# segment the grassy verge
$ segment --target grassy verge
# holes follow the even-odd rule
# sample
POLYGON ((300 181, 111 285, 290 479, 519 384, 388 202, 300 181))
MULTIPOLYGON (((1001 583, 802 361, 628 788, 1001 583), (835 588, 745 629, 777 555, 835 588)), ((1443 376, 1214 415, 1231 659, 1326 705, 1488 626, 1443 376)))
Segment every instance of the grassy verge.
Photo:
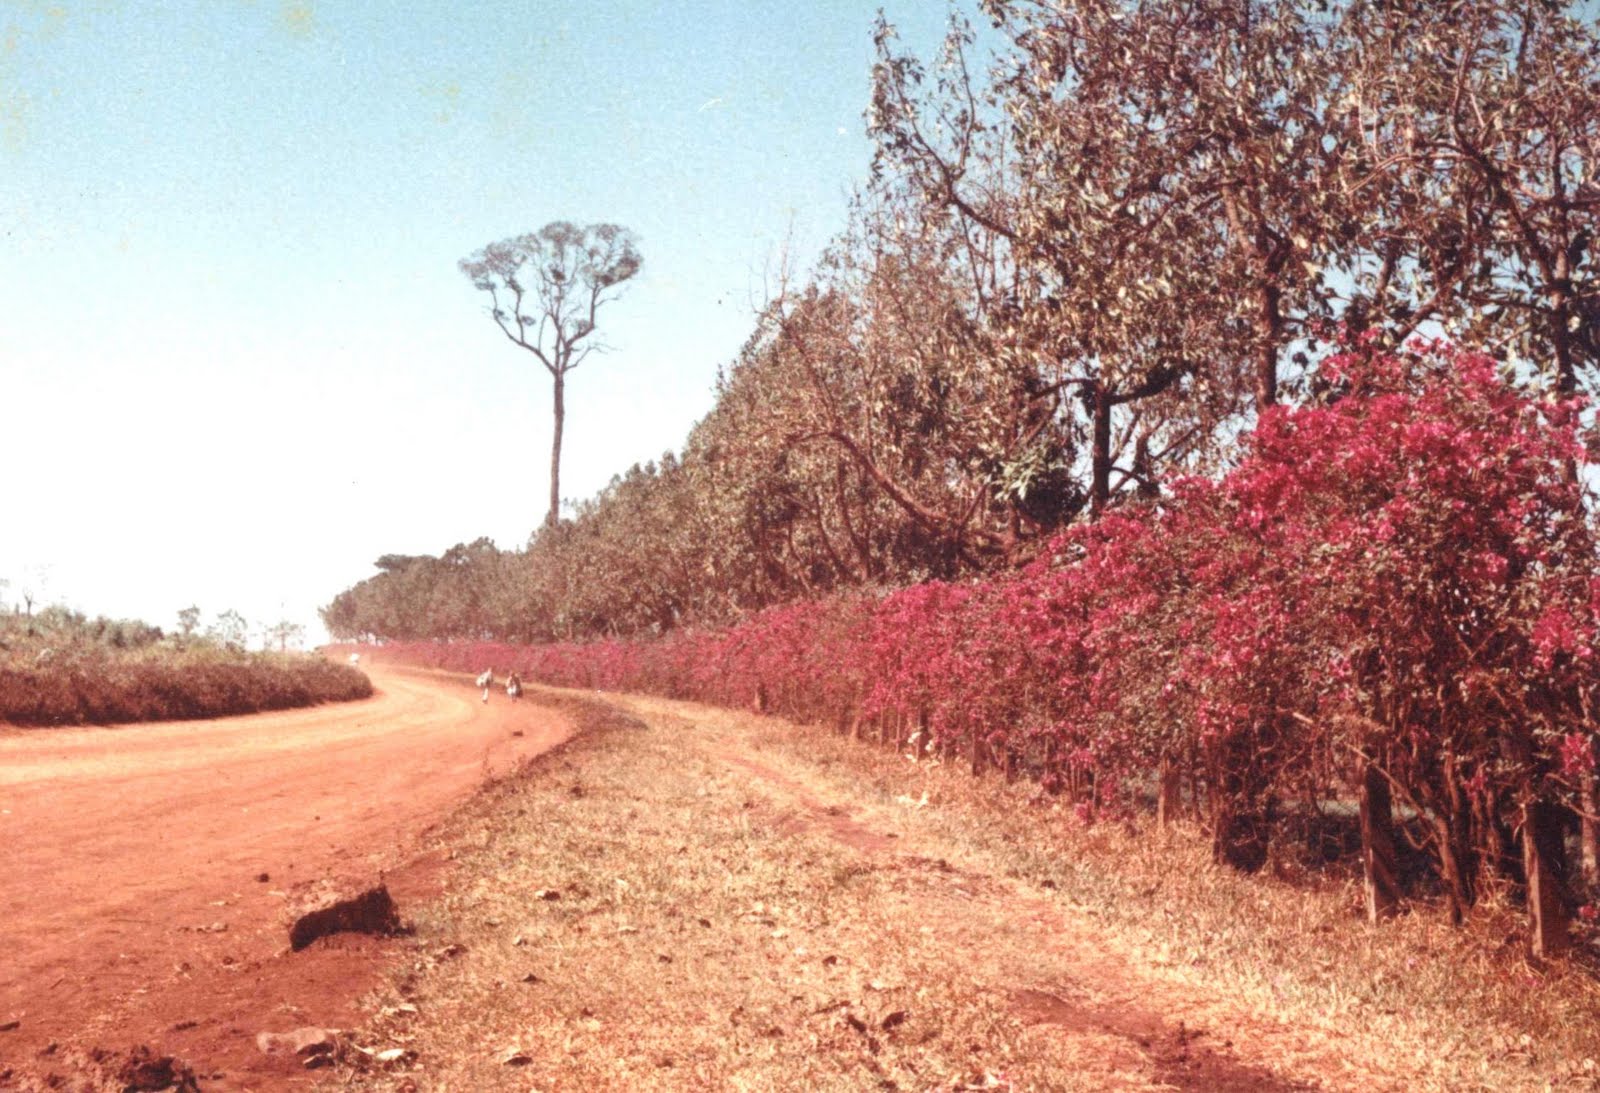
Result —
POLYGON ((909 763, 904 756, 871 748, 816 728, 773 723, 755 737, 756 745, 818 774, 841 793, 879 802, 927 794, 921 824, 965 847, 986 869, 1042 887, 1057 900, 1091 915, 1110 943, 1173 980, 1218 991, 1277 1021, 1343 1034, 1357 1032, 1381 1047, 1382 1057, 1441 1089, 1600 1088, 1600 985, 1593 953, 1579 953, 1571 963, 1541 964, 1528 959, 1519 910, 1490 900, 1463 929, 1451 928, 1440 908, 1423 906, 1375 929, 1363 921, 1358 878, 1286 871, 1276 876, 1246 877, 1212 862, 1209 843, 1192 829, 1152 830, 1150 823, 1082 825, 1068 807, 1039 794, 1036 786, 972 778, 958 767, 909 763))
POLYGON ((1025 787, 998 787, 798 726, 657 700, 621 699, 623 713, 585 704, 578 738, 466 807, 439 835, 459 858, 453 889, 418 915, 416 947, 377 998, 358 1042, 403 1053, 393 1068, 344 1069, 335 1078, 363 1088, 704 1089, 1496 1089, 1591 1088, 1600 1039, 1595 982, 1578 968, 1537 969, 1497 938, 1489 915, 1469 932, 1452 932, 1426 912, 1373 931, 1356 921, 1353 888, 1238 878, 1212 867, 1198 838, 1081 825, 1025 787))

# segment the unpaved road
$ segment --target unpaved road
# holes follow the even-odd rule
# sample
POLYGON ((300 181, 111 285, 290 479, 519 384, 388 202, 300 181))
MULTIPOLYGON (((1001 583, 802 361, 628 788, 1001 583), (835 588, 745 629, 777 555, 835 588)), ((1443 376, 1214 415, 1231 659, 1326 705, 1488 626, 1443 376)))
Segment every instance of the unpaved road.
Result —
POLYGON ((367 701, 230 719, 110 728, 0 730, 0 1028, 0 1070, 0 1090, 54 1072, 70 1073, 95 1047, 119 1052, 142 1042, 197 1069, 209 1088, 275 1088, 301 1077, 255 1049, 257 1032, 352 1020, 355 996, 371 981, 382 942, 341 934, 296 955, 287 951, 290 909, 328 881, 370 883, 383 872, 401 908, 435 888, 441 863, 418 857, 419 835, 488 777, 560 742, 571 730, 561 713, 497 693, 486 707, 466 680, 381 669, 370 670, 379 693, 367 701))

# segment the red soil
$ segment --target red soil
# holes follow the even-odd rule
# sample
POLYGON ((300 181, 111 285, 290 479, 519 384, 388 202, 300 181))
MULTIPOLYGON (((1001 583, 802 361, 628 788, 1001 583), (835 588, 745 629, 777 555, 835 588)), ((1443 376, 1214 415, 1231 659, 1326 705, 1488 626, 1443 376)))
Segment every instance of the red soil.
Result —
POLYGON ((372 672, 378 695, 362 702, 221 720, 101 728, 0 731, 0 1085, 29 1088, 53 1074, 72 1074, 96 1048, 122 1053, 142 1043, 195 1069, 207 1089, 283 1088, 310 1081, 296 1061, 264 1057, 254 1044, 257 1033, 311 1025, 340 1028, 358 1020, 357 997, 375 983, 384 955, 403 943, 347 934, 325 938, 299 954, 288 951, 291 910, 324 883, 367 886, 382 875, 402 912, 439 888, 444 862, 419 853, 422 833, 484 780, 560 742, 571 730, 563 715, 528 701, 514 704, 499 692, 486 707, 465 680, 380 669, 372 672))

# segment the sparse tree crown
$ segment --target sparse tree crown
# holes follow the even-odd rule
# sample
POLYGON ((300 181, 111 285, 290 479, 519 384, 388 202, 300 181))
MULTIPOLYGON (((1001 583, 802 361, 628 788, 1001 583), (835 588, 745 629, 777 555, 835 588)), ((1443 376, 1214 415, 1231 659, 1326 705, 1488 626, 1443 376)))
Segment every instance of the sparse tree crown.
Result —
POLYGON ((643 263, 632 231, 612 223, 581 226, 557 220, 536 231, 492 243, 458 264, 475 287, 490 294, 490 315, 508 339, 537 358, 553 377, 555 422, 551 467, 551 493, 547 524, 554 524, 559 518, 559 465, 564 419, 564 378, 598 346, 591 338, 599 308, 619 295, 619 287, 638 273, 643 263))

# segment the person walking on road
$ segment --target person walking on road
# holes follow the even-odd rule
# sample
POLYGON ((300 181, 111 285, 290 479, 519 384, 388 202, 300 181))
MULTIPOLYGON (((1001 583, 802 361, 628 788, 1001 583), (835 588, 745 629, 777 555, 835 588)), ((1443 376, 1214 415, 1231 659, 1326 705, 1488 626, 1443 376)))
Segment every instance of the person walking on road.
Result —
POLYGON ((477 686, 482 688, 482 703, 488 704, 490 690, 494 682, 494 671, 491 667, 478 676, 476 682, 477 686))

